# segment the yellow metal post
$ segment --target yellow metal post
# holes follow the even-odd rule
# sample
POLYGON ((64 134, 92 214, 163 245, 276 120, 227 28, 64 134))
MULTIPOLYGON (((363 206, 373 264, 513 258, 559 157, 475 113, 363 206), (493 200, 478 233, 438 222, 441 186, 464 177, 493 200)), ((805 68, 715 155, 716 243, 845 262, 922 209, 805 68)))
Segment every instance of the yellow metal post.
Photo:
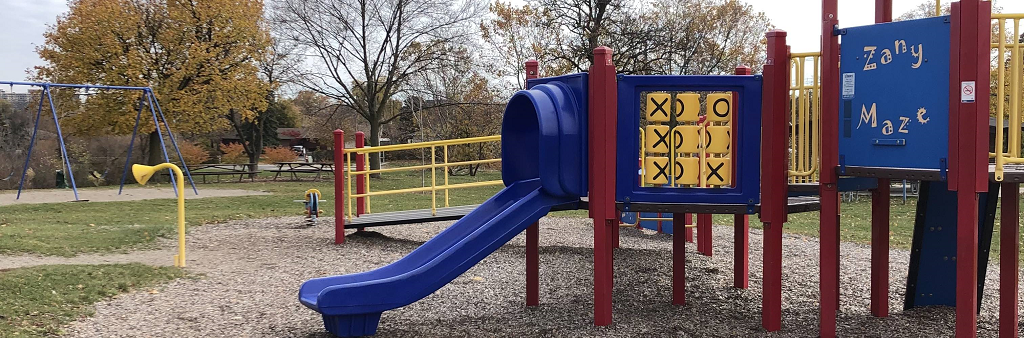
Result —
POLYGON ((435 146, 431 146, 431 182, 431 197, 432 201, 431 206, 432 215, 436 216, 436 163, 435 146))
POLYGON ((354 194, 352 193, 356 190, 353 190, 352 183, 354 174, 353 173, 354 168, 351 163, 352 159, 352 153, 345 153, 345 166, 344 171, 346 174, 346 181, 347 185, 346 190, 348 193, 347 200, 346 198, 347 206, 346 211, 349 221, 352 221, 353 215, 353 199, 358 198, 358 196, 352 196, 354 195, 358 195, 358 193, 354 194))
POLYGON ((941 4, 941 0, 935 0, 935 16, 941 16, 942 14, 941 4))
POLYGON ((177 193, 177 208, 178 252, 173 258, 175 267, 186 267, 185 242, 185 217, 184 178, 182 172, 179 167, 171 163, 163 163, 155 166, 150 166, 135 164, 132 167, 133 174, 140 185, 144 185, 158 170, 169 169, 174 173, 176 179, 177 193))
POLYGON ((448 173, 449 169, 448 164, 449 159, 448 154, 448 145, 443 145, 443 154, 445 167, 444 168, 444 183, 446 188, 444 189, 445 201, 445 207, 449 207, 449 190, 447 187, 449 184, 449 180, 448 173))
MULTIPOLYGON (((370 173, 364 173, 364 185, 366 189, 366 193, 370 192, 370 173)), ((372 213, 370 205, 370 197, 366 195, 365 200, 365 210, 367 214, 372 213)), ((369 163, 369 156, 368 152, 363 156, 364 160, 364 168, 368 169, 370 168, 369 163)))

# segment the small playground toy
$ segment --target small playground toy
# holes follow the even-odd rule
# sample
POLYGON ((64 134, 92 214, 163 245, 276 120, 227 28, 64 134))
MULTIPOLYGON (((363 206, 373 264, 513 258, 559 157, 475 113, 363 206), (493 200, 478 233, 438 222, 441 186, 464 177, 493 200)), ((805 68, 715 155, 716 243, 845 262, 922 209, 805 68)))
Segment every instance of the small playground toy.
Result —
POLYGON ((305 192, 303 202, 305 207, 306 215, 305 224, 308 226, 315 226, 321 212, 319 207, 321 194, 319 190, 315 189, 310 189, 305 192))

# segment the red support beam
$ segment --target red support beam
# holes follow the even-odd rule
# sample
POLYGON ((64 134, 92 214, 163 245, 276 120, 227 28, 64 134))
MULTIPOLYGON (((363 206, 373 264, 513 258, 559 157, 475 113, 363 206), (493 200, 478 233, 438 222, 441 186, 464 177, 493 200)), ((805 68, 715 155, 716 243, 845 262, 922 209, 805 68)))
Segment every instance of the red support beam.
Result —
POLYGON ((788 182, 787 145, 787 108, 790 68, 788 48, 786 44, 787 33, 780 30, 774 30, 766 33, 768 52, 767 60, 764 70, 764 78, 762 142, 761 220, 764 224, 763 257, 762 325, 768 332, 781 330, 782 302, 782 228, 787 219, 788 182))
POLYGON ((987 191, 988 175, 987 164, 989 101, 989 71, 991 2, 975 0, 964 0, 953 4, 951 49, 957 62, 951 68, 951 93, 958 99, 951 108, 951 117, 956 117, 956 142, 951 141, 950 148, 956 147, 956 162, 951 163, 956 172, 956 186, 950 190, 957 190, 957 249, 956 264, 957 268, 956 285, 956 337, 977 337, 978 265, 978 193, 987 191), (963 86, 974 86, 975 100, 969 100, 960 93, 963 86))
POLYGON ((589 213, 594 222, 594 323, 598 326, 606 326, 612 323, 613 252, 616 242, 615 234, 618 230, 618 220, 614 195, 616 148, 616 121, 617 95, 616 72, 612 60, 612 50, 607 47, 599 47, 594 50, 594 60, 589 72, 589 148, 590 188, 589 213))
POLYGON ((749 255, 749 215, 742 214, 734 215, 734 287, 744 289, 748 288, 749 282, 749 263, 748 259, 749 255))
MULTIPOLYGON (((685 227, 684 234, 687 243, 694 243, 694 229, 689 227, 685 227)), ((686 213, 684 215, 684 226, 693 225, 692 214, 686 213)))
MULTIPOLYGON (((839 301, 839 215, 840 211, 837 168, 838 164, 838 137, 821 137, 820 204, 820 259, 820 309, 819 333, 822 338, 836 337, 836 317, 839 301)), ((839 135, 839 39, 832 33, 838 25, 838 0, 822 0, 821 57, 821 119, 820 123, 822 135, 839 135)))
MULTIPOLYGON (((539 305, 539 221, 526 228, 526 306, 535 306, 539 305)), ((539 63, 535 60, 528 60, 525 64, 526 80, 535 79, 539 77, 539 63)), ((528 84, 525 88, 529 88, 528 84)))
MULTIPOLYGON (((744 214, 734 215, 734 287, 744 289, 748 288, 749 282, 749 263, 748 259, 749 253, 749 216, 744 214)), ((734 75, 738 75, 743 76, 752 74, 752 68, 742 65, 735 68, 734 75)), ((738 93, 734 92, 732 101, 734 106, 733 111, 740 111, 738 93)), ((731 156, 734 159, 738 158, 737 147, 733 147, 731 156)), ((734 113, 732 123, 735 129, 738 125, 737 116, 734 113)), ((737 144, 737 139, 738 133, 732 133, 732 144, 737 144)), ((736 178, 736 166, 732 166, 732 175, 736 178)))
POLYGON ((698 234, 697 232, 698 250, 701 254, 711 257, 713 253, 712 244, 713 240, 712 219, 713 218, 711 214, 698 214, 697 218, 698 234))
POLYGON ((1018 321, 1019 313, 1018 300, 1019 280, 1019 251, 1020 247, 1019 236, 1019 183, 1002 183, 1002 201, 1000 225, 1000 280, 999 289, 1000 293, 999 304, 1000 311, 999 320, 999 338, 1017 338, 1019 333, 1018 321))
POLYGON ((871 237, 871 254, 870 313, 876 317, 888 317, 889 265, 890 196, 890 179, 878 179, 878 187, 872 190, 871 237))
POLYGON ((335 186, 335 244, 340 244, 344 243, 345 237, 345 233, 344 224, 345 220, 344 205, 344 186, 345 181, 344 170, 344 132, 341 130, 335 130, 333 133, 334 147, 334 157, 336 165, 334 166, 335 186))
MULTIPOLYGON (((888 292, 889 280, 888 276, 889 260, 889 239, 888 235, 890 226, 890 179, 877 179, 878 188, 872 190, 871 239, 871 258, 870 309, 871 314, 876 317, 888 317, 888 292)), ((875 0, 875 23, 886 23, 892 21, 892 0, 875 0)))
POLYGON ((892 21, 893 14, 892 10, 893 0, 875 0, 875 23, 887 23, 892 21))
MULTIPOLYGON (((678 232, 674 232, 672 242, 672 265, 673 269, 672 276, 672 305, 685 305, 686 274, 685 269, 686 264, 685 239, 678 232)), ((673 224, 685 224, 685 214, 677 213, 673 213, 673 224)))

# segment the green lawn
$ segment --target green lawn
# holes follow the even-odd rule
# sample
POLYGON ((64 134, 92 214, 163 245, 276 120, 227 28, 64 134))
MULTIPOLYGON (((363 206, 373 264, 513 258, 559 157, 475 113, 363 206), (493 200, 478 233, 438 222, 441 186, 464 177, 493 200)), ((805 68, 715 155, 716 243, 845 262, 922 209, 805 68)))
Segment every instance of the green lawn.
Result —
POLYGON ((91 315, 93 311, 92 304, 121 293, 136 289, 153 287, 161 283, 184 276, 182 270, 171 267, 153 267, 140 264, 112 264, 108 265, 60 265, 40 266, 0 271, 0 303, 0 337, 44 337, 60 335, 63 326, 81 317, 91 315))
MULTIPOLYGON (((71 256, 79 253, 123 251, 145 247, 157 237, 173 237, 175 201, 171 199, 129 202, 62 203, 8 206, 0 207, 0 254, 34 253, 38 254, 71 256)), ((280 216, 300 216, 304 209, 297 201, 307 189, 316 188, 324 193, 324 216, 333 216, 334 190, 332 181, 313 182, 261 181, 257 182, 200 184, 200 193, 205 189, 241 189, 265 191, 272 195, 210 198, 187 201, 186 206, 188 225, 194 225, 231 220, 280 216)), ((843 202, 841 237, 843 241, 867 244, 870 240, 870 198, 862 198, 856 202, 843 202)), ((435 196, 428 191, 369 197, 371 212, 381 212, 429 208, 432 198, 438 207, 445 206, 444 191, 437 191, 435 196)), ((910 198, 906 204, 896 197, 892 202, 890 236, 892 247, 907 249, 911 244, 916 199, 910 198)), ((416 188, 430 185, 430 172, 409 171, 388 173, 370 180, 370 191, 416 188)), ((450 190, 449 205, 454 206, 480 203, 500 190, 500 185, 450 190)), ((786 232, 811 236, 818 236, 818 212, 792 214, 785 228, 786 232)), ((500 180, 499 171, 480 171, 477 176, 449 176, 449 184, 500 180)), ((569 211, 552 214, 558 217, 586 217, 586 211, 569 211)), ((714 224, 732 225, 731 216, 717 216, 714 224)), ((444 179, 441 170, 434 179, 442 186, 444 179)), ((997 239, 993 244, 993 253, 998 254, 999 244, 997 239)), ((754 217, 751 223, 755 228, 761 226, 754 217)))
MULTIPOLYGON (((161 199, 127 202, 55 203, 0 206, 0 254, 30 253, 48 255, 72 256, 79 253, 100 252, 119 252, 146 247, 158 237, 173 237, 175 233, 176 199, 161 199)), ((186 201, 186 218, 188 226, 232 220, 284 216, 300 216, 304 213, 302 204, 294 201, 303 199, 304 191, 313 188, 319 189, 327 200, 322 205, 324 216, 333 216, 335 196, 332 181, 312 182, 261 181, 257 182, 202 184, 198 185, 201 194, 204 189, 242 189, 268 192, 272 195, 207 198, 186 201)), ((431 192, 412 193, 370 197, 371 211, 378 212, 430 208, 431 192)), ((372 178, 370 185, 372 190, 420 187, 421 179, 419 172, 387 173, 381 178, 372 178)), ((500 190, 500 185, 451 190, 449 203, 453 206, 479 203, 500 190)), ((450 184, 500 179, 500 173, 493 171, 482 172, 477 177, 455 176, 449 178, 450 184)), ((444 207, 444 191, 437 191, 437 206, 444 207)), ((438 175, 439 185, 443 183, 443 177, 438 175)), ((429 186, 429 172, 425 179, 429 186)))

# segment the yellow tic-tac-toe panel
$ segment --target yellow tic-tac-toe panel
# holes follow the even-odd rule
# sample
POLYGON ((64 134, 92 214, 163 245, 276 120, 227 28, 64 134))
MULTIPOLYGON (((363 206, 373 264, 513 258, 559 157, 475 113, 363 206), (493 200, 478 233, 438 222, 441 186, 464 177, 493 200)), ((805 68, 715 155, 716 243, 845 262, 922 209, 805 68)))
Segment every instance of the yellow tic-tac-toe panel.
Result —
POLYGON ((731 102, 732 98, 732 93, 720 93, 716 94, 709 94, 706 101, 707 105, 707 115, 708 121, 717 122, 727 122, 731 121, 732 115, 732 106, 731 102))
POLYGON ((678 126, 673 129, 673 141, 675 144, 677 154, 682 153, 695 153, 699 151, 698 149, 700 144, 699 135, 700 128, 697 126, 678 126))
POLYGON ((660 125, 650 125, 645 128, 645 148, 647 153, 669 153, 669 148, 670 130, 668 126, 660 125))
POLYGON ((707 126, 705 133, 706 152, 717 154, 728 154, 731 150, 731 127, 727 126, 707 126))
POLYGON ((700 166, 699 159, 694 157, 677 157, 675 160, 675 170, 674 172, 676 185, 698 185, 700 176, 699 170, 700 166))
POLYGON ((668 184, 671 170, 668 157, 646 157, 644 165, 645 177, 645 183, 658 185, 663 184, 668 184))
POLYGON ((671 96, 669 93, 657 92, 647 94, 645 105, 646 106, 645 113, 645 117, 648 121, 655 122, 670 122, 670 113, 672 105, 671 100, 671 96))
POLYGON ((724 186, 731 185, 731 158, 706 158, 706 166, 704 172, 707 186, 724 186))
POLYGON ((700 98, 699 94, 691 93, 684 94, 677 94, 675 98, 675 113, 677 122, 697 122, 699 119, 700 104, 699 99, 700 98))

